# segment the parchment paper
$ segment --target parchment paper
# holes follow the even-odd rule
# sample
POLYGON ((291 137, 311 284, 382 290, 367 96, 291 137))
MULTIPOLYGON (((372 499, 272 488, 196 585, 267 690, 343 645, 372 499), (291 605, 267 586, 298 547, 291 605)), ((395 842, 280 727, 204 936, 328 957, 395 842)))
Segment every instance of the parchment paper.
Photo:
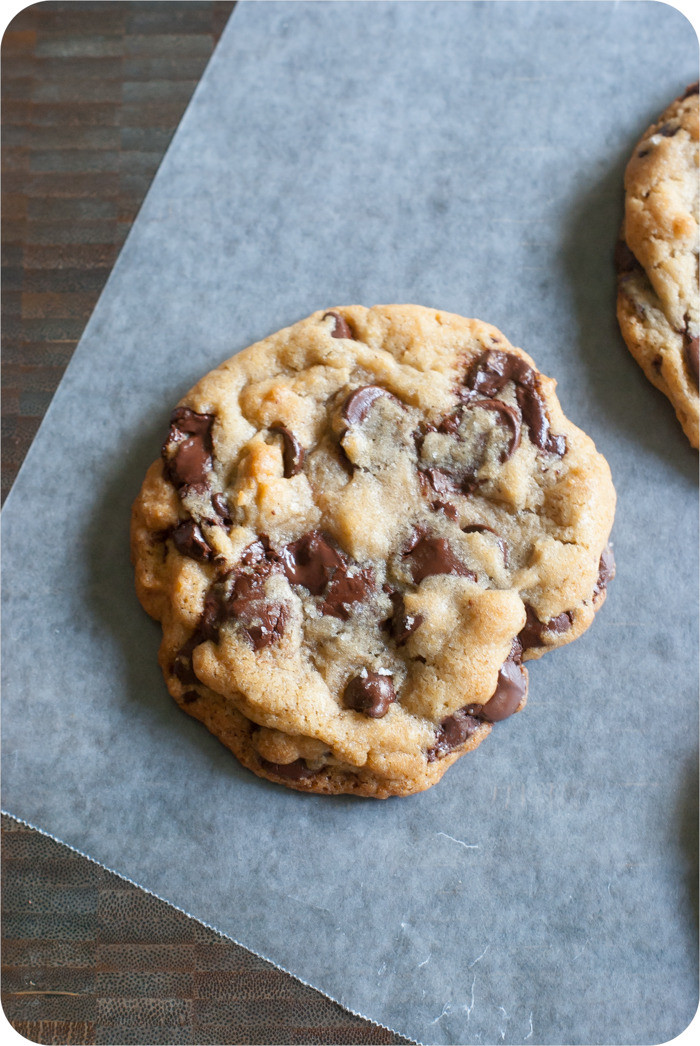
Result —
POLYGON ((647 125, 697 76, 697 38, 682 14, 657 3, 239 3, 167 154, 6 506, 4 517, 4 806, 274 961, 355 1011, 426 1043, 641 1043, 666 1041, 684 1029, 696 1008, 697 463, 666 400, 647 383, 616 330, 611 256, 621 215, 621 176, 633 145, 647 125), (529 705, 424 795, 385 802, 300 796, 257 779, 169 699, 155 661, 160 632, 135 602, 127 548, 129 509, 147 465, 157 456, 172 405, 200 375, 239 349, 322 306, 413 301, 493 322, 558 380, 563 410, 589 433, 610 462, 620 501, 613 536, 619 574, 594 625, 582 640, 532 665, 529 705))

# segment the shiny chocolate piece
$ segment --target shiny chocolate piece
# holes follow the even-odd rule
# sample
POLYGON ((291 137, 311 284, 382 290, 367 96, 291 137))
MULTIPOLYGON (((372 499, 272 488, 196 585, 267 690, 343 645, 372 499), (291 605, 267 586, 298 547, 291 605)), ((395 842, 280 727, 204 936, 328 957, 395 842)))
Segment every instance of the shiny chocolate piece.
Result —
POLYGON ((344 561, 341 555, 330 543, 327 537, 320 530, 308 533, 283 548, 280 554, 282 568, 290 584, 300 584, 307 588, 312 595, 319 595, 323 593, 336 571, 344 567, 344 561))
POLYGON ((516 388, 516 396, 523 420, 528 426, 530 440, 540 449, 562 456, 566 451, 565 437, 551 434, 549 422, 540 394, 537 373, 521 357, 498 350, 486 350, 472 365, 465 381, 468 388, 493 399, 509 381, 513 381, 516 388))
POLYGON ((426 753, 428 763, 432 762, 445 756, 466 742, 482 724, 479 718, 468 714, 466 708, 458 710, 453 714, 443 719, 437 731, 435 743, 426 753))
POLYGON ((490 723, 503 721, 514 713, 527 692, 528 681, 526 670, 519 664, 513 661, 507 660, 499 671, 497 686, 492 696, 479 713, 479 717, 490 723))
POLYGON ((283 440, 283 456, 284 478, 290 478, 300 473, 302 470, 305 457, 305 451, 296 436, 285 426, 280 423, 276 423, 270 427, 270 431, 280 434, 283 440))
POLYGON ((526 624, 519 634, 518 638, 524 650, 544 645, 542 641, 545 633, 550 632, 560 634, 569 630, 573 622, 573 615, 572 611, 566 611, 545 623, 538 618, 532 606, 526 604, 526 624))
POLYGON ((361 424, 366 418, 373 403, 378 399, 384 396, 389 396, 395 399, 389 391, 379 386, 369 385, 357 388, 350 394, 343 405, 341 413, 343 418, 350 425, 361 424))
POLYGON ((435 537, 429 537, 417 528, 418 537, 416 541, 416 531, 403 554, 404 558, 409 558, 409 565, 414 583, 418 584, 427 577, 442 574, 466 577, 472 580, 476 580, 476 575, 463 564, 457 557, 446 539, 435 537))
POLYGON ((191 519, 180 523, 175 527, 172 533, 173 541, 177 549, 181 554, 192 558, 200 562, 206 562, 211 558, 213 550, 206 540, 198 524, 191 519))
POLYGON ((345 689, 343 698, 345 707, 362 713, 372 718, 382 718, 387 712, 391 703, 397 700, 393 684, 393 675, 377 672, 369 672, 364 668, 361 673, 350 680, 345 689))
POLYGON ((497 412, 500 416, 500 420, 510 428, 511 432, 510 441, 506 450, 502 451, 500 457, 501 463, 505 463, 519 447, 521 436, 521 424, 519 416, 513 407, 497 399, 472 400, 469 405, 473 408, 477 407, 497 412))
POLYGON ((177 407, 171 415, 169 434, 162 446, 161 453, 164 463, 164 474, 183 497, 191 488, 200 493, 206 490, 213 467, 211 429, 214 419, 214 415, 200 414, 186 407, 177 407))
POLYGON ((353 332, 349 324, 343 316, 337 311, 332 310, 324 313, 323 320, 333 316, 335 324, 331 334, 332 338, 355 340, 353 332))
POLYGON ((298 781, 308 779, 315 776, 315 771, 309 769, 305 760, 301 758, 287 764, 281 764, 272 762, 260 757, 260 764, 267 771, 285 779, 298 781))
POLYGON ((700 381, 699 358, 699 339, 698 335, 692 336, 687 328, 683 335, 683 349, 686 365, 693 381, 697 388, 700 381))

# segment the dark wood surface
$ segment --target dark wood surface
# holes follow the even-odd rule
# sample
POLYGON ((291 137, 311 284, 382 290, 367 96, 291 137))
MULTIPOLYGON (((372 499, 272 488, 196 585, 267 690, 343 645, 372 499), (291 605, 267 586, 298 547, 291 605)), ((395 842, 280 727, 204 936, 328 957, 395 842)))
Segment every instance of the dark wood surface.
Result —
MULTIPOLYGON (((80 3, 41 3, 23 10, 8 27, 2 43, 3 248, 2 499, 6 497, 176 127, 234 5, 231 1, 80 3)), ((25 1038, 43 1043, 401 1043, 408 1041, 357 1017, 213 931, 64 846, 9 817, 2 818, 2 1003, 7 1018, 25 1038)))

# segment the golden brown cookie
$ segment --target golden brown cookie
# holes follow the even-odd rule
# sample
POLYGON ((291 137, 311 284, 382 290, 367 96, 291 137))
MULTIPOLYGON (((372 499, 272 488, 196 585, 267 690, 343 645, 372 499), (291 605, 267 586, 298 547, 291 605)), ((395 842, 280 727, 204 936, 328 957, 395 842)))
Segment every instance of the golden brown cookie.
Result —
POLYGON ((700 215, 698 157, 698 87, 697 83, 676 100, 638 142, 627 168, 625 178, 625 216, 621 238, 615 255, 618 278, 617 312, 622 334, 633 356, 639 362, 649 380, 669 398, 692 446, 698 447, 699 396, 698 391, 698 336, 700 329, 700 308, 698 282, 698 256, 700 215))
POLYGON ((538 373, 531 359, 488 324, 417 306, 352 307, 317 313, 241 352, 202 379, 176 407, 160 458, 149 470, 133 511, 132 548, 138 594, 145 609, 162 623, 161 664, 169 690, 183 710, 203 721, 254 773, 302 791, 386 796, 411 794, 435 784, 450 765, 526 702, 527 674, 522 662, 579 637, 592 622, 614 569, 608 543, 616 501, 608 466, 589 438, 563 416, 550 379, 538 373))

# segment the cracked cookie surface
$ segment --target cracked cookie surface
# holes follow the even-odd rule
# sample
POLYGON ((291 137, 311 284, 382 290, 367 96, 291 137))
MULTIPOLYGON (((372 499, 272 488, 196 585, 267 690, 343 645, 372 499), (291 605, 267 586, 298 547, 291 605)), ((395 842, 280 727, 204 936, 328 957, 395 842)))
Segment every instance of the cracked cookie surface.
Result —
POLYGON ((698 337, 700 330, 700 311, 698 281, 698 255, 700 214, 698 157, 698 84, 694 85, 678 98, 646 132, 636 146, 625 173, 625 218, 615 257, 618 277, 617 313, 623 337, 648 379, 668 397, 691 444, 697 448, 699 409, 698 382, 698 337))
POLYGON ((592 622, 615 570, 608 542, 616 502, 609 469, 589 438, 563 416, 550 379, 538 373, 531 359, 489 324, 417 306, 351 307, 319 312, 238 354, 202 379, 175 408, 160 459, 150 467, 132 514, 132 549, 139 599, 163 627, 160 661, 169 690, 182 709, 202 721, 255 773, 298 790, 383 797, 410 794, 433 785, 456 759, 479 744, 494 726, 525 706, 528 660, 580 636, 592 622))

